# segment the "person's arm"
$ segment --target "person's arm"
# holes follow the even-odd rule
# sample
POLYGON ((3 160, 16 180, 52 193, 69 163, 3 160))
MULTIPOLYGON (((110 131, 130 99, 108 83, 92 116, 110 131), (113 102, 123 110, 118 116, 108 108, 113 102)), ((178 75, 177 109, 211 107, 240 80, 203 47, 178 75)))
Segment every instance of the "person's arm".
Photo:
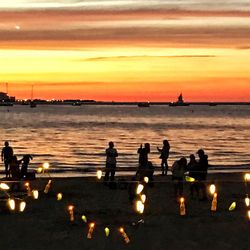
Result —
POLYGON ((162 150, 162 148, 161 150, 158 146, 157 149, 161 154, 162 150))

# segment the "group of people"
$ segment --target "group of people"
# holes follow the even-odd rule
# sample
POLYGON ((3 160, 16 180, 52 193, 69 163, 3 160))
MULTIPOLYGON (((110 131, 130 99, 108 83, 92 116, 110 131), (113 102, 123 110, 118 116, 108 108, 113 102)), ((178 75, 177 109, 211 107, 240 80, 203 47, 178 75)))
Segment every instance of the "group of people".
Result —
MULTIPOLYGON (((183 188, 185 175, 186 171, 190 173, 188 175, 194 179, 190 185, 190 192, 191 198, 194 198, 194 193, 201 200, 206 200, 207 198, 205 182, 207 174, 208 166, 208 157, 205 153, 203 149, 198 149, 197 154, 199 159, 197 161, 194 154, 190 154, 189 163, 186 158, 182 157, 178 160, 174 162, 171 168, 169 169, 168 163, 169 154, 170 150, 170 145, 167 139, 163 140, 163 144, 162 148, 157 147, 157 149, 160 154, 162 175, 167 175, 168 170, 172 171, 172 178, 174 185, 174 194, 177 199, 183 195, 183 188)), ((146 175, 149 179, 149 183, 153 184, 153 179, 154 167, 148 156, 150 152, 150 143, 145 143, 143 147, 141 144, 137 151, 139 156, 138 165, 138 169, 135 178, 138 180, 142 180, 146 175)), ((109 142, 109 146, 106 150, 106 166, 105 173, 104 182, 106 185, 110 179, 110 183, 114 182, 115 172, 118 153, 114 146, 114 142, 109 142)))
POLYGON ((10 178, 13 180, 17 180, 22 178, 26 178, 28 169, 28 166, 31 160, 33 159, 31 155, 29 154, 25 154, 22 159, 18 160, 16 155, 14 155, 14 152, 12 147, 10 146, 8 141, 5 141, 4 146, 2 149, 1 155, 1 159, 4 163, 5 168, 5 172, 6 178, 10 178), (21 169, 20 167, 21 164, 21 169))

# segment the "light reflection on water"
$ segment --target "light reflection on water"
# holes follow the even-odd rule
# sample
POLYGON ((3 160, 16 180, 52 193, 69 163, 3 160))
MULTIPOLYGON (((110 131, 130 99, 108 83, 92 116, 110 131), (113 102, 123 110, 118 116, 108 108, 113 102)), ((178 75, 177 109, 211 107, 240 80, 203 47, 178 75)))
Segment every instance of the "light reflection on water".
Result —
POLYGON ((135 106, 90 106, 84 105, 75 107, 71 106, 59 106, 39 105, 33 109, 28 106, 16 106, 10 107, 0 107, 0 141, 9 140, 18 156, 29 153, 35 157, 31 165, 34 167, 45 161, 50 161, 55 168, 70 167, 93 167, 104 166, 105 158, 103 154, 109 140, 113 140, 120 154, 118 162, 119 167, 137 167, 137 149, 141 143, 150 142, 152 151, 149 158, 155 166, 160 166, 160 160, 155 146, 161 146, 163 138, 169 139, 171 146, 169 164, 181 156, 187 156, 191 153, 195 153, 200 148, 204 148, 209 157, 210 163, 214 165, 244 165, 250 163, 250 106, 218 106, 214 107, 206 106, 173 107, 163 106, 152 106, 148 108, 139 108, 135 106))

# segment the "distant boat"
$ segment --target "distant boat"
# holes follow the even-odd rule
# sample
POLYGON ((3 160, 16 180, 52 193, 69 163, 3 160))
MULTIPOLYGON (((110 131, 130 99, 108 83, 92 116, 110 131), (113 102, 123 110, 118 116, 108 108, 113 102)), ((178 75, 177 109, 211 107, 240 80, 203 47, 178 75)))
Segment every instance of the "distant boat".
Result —
POLYGON ((148 102, 140 102, 142 103, 138 103, 138 107, 150 107, 150 103, 148 102))
POLYGON ((182 94, 180 94, 177 101, 175 102, 170 103, 169 106, 188 106, 191 104, 187 103, 184 102, 182 94))
POLYGON ((34 108, 38 105, 33 101, 33 86, 32 84, 31 94, 30 107, 30 108, 34 108))
POLYGON ((209 103, 209 106, 217 106, 217 103, 209 103))
POLYGON ((74 102, 73 101, 72 106, 81 106, 83 104, 80 102, 74 102))

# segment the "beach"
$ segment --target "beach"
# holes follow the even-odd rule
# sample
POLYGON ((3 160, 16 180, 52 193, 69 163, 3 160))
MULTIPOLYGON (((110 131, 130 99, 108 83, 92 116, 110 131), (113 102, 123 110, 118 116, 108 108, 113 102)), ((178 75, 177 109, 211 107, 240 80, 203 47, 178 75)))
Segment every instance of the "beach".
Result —
POLYGON ((67 249, 181 249, 249 249, 250 244, 249 233, 250 222, 247 217, 247 210, 244 200, 247 191, 244 181, 244 173, 218 174, 208 174, 207 186, 212 182, 216 184, 218 195, 218 206, 216 212, 210 212, 212 197, 209 196, 208 201, 200 201, 196 199, 191 199, 189 195, 189 183, 185 183, 184 192, 186 211, 186 216, 180 216, 179 206, 173 194, 173 184, 170 176, 154 176, 154 187, 146 187, 146 198, 144 214, 138 214, 129 202, 127 189, 120 189, 124 183, 130 181, 131 177, 117 177, 118 189, 111 189, 104 185, 102 181, 94 177, 76 178, 53 178, 51 187, 47 195, 43 191, 49 179, 41 177, 29 182, 31 189, 38 189, 40 193, 39 199, 35 200, 31 197, 26 197, 27 206, 23 213, 6 211, 2 209, 0 213, 1 237, 1 249, 9 250, 16 249, 48 249, 52 250, 67 249), (91 221, 95 223, 92 239, 86 238, 91 221), (130 240, 127 245, 118 229, 122 226, 130 240), (74 205, 74 222, 70 221, 68 206, 74 205), (229 207, 232 202, 236 202, 236 207, 233 211, 229 211, 229 207), (109 227, 110 233, 107 238, 104 231, 105 227, 109 227), (60 191, 63 196, 62 200, 57 201, 57 195, 60 191), (87 223, 82 220, 82 215, 86 216, 87 223))

